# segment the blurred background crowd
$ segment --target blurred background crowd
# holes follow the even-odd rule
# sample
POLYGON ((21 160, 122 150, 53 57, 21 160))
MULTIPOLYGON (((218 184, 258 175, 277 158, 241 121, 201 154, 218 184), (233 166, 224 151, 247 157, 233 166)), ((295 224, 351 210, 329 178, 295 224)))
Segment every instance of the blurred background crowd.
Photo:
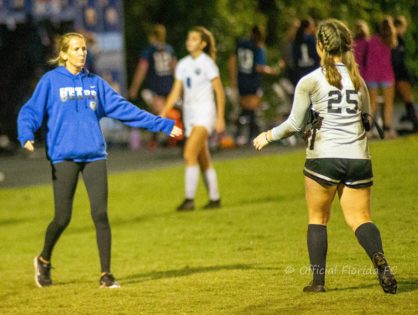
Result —
MULTIPOLYGON (((363 77, 368 85, 371 98, 372 112, 384 127, 387 138, 418 131, 417 109, 413 99, 418 89, 414 85, 418 76, 418 25, 418 5, 416 1, 396 0, 337 0, 333 1, 247 0, 236 1, 228 0, 199 1, 183 0, 172 1, 156 0, 140 1, 130 0, 0 0, 0 59, 2 63, 0 81, 0 154, 14 154, 18 149, 16 138, 16 118, 20 108, 32 93, 39 78, 50 69, 47 62, 54 52, 57 36, 69 31, 83 32, 88 41, 89 56, 87 67, 110 82, 113 87, 136 105, 158 114, 165 95, 156 95, 154 86, 159 77, 151 70, 159 65, 150 63, 151 49, 169 51, 169 67, 174 70, 175 62, 187 54, 184 44, 188 29, 196 25, 203 25, 213 32, 217 41, 218 55, 217 61, 227 97, 227 130, 225 134, 213 136, 212 147, 223 148, 246 145, 258 131, 277 124, 285 119, 290 110, 295 85, 301 77, 320 65, 315 49, 315 27, 320 20, 332 17, 345 21, 352 29, 355 40, 354 50, 363 77), (238 52, 245 41, 261 51, 256 63, 256 90, 250 93, 253 97, 248 99, 240 86, 239 68, 248 56, 238 52)), ((153 149, 159 146, 175 146, 182 143, 182 139, 153 138, 147 133, 129 129, 110 120, 103 120, 102 127, 109 145, 128 147, 133 150, 153 149)), ((181 103, 170 116, 180 121, 181 103)), ((299 142, 298 138, 290 138, 284 144, 293 145, 299 142)), ((169 92, 171 80, 163 82, 169 92)), ((166 77, 173 74, 160 68, 166 77)), ((43 135, 41 131, 37 137, 41 143, 43 135)))

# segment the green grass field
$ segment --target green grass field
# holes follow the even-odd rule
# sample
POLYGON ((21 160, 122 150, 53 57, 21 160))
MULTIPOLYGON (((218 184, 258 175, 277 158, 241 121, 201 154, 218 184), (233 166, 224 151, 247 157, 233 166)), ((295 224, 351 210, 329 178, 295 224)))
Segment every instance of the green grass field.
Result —
MULTIPOLYGON (((0 190, 0 276, 0 314, 259 314, 298 313, 418 313, 418 245, 417 238, 418 216, 417 180, 418 166, 418 136, 391 141, 378 141, 371 144, 374 165, 375 181, 372 197, 373 217, 380 229, 386 254, 398 279, 398 295, 384 295, 371 268, 371 263, 350 229, 345 225, 338 203, 334 204, 329 230, 327 293, 316 295, 301 293, 302 288, 310 281, 306 243, 306 211, 304 198, 302 169, 305 155, 303 150, 282 154, 258 155, 248 158, 224 161, 216 163, 224 207, 218 211, 197 210, 190 213, 176 213, 173 209, 183 198, 183 168, 179 166, 155 170, 110 175, 110 214, 113 236, 112 269, 121 284, 122 289, 108 290, 98 288, 99 264, 93 224, 89 214, 88 200, 84 185, 80 182, 77 190, 72 221, 57 245, 54 253, 52 274, 55 286, 38 289, 33 280, 32 258, 40 252, 46 227, 52 216, 52 190, 50 185, 25 188, 0 190)), ((206 201, 206 194, 200 182, 196 206, 202 206, 206 201)))

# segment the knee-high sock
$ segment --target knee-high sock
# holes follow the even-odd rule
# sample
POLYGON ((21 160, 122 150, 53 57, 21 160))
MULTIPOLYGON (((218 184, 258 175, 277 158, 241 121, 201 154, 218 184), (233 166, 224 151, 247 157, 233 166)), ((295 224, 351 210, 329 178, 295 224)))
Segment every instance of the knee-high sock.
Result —
POLYGON ((365 250, 368 255, 371 259, 375 253, 379 252, 383 253, 382 243, 380 233, 378 229, 374 223, 370 222, 361 225, 356 229, 355 234, 360 244, 365 250))
POLYGON ((324 285, 325 283, 326 260, 327 252, 327 227, 323 225, 309 224, 308 226, 307 239, 308 249, 311 267, 313 274, 313 285, 324 285))
POLYGON ((217 176, 216 172, 214 168, 209 168, 204 172, 205 182, 206 182, 210 200, 219 200, 220 198, 220 193, 219 195, 217 176))
POLYGON ((186 166, 185 171, 185 197, 188 199, 194 199, 197 186, 199 178, 199 169, 198 165, 195 165, 191 166, 186 166))

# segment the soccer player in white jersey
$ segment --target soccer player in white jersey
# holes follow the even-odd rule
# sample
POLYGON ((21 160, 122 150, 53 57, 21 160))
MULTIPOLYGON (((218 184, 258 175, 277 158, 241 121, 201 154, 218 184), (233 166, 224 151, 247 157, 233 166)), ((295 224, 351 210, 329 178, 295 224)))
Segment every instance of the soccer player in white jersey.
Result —
POLYGON ((198 26, 191 29, 188 34, 186 45, 189 55, 180 60, 176 68, 173 87, 167 99, 165 107, 160 116, 164 117, 183 93, 183 116, 186 140, 184 151, 184 158, 186 166, 185 173, 185 200, 177 207, 178 211, 194 210, 194 199, 199 177, 199 167, 203 174, 209 196, 209 201, 203 209, 214 209, 220 207, 220 197, 217 180, 217 176, 212 164, 208 144, 208 137, 214 131, 220 133, 225 130, 224 109, 225 104, 223 87, 215 60, 216 56, 216 49, 214 37, 206 28, 198 26))
POLYGON ((365 129, 362 119, 362 113, 369 111, 369 98, 365 84, 359 74, 352 50, 352 37, 348 28, 339 20, 331 19, 321 23, 317 32, 317 51, 321 59, 321 66, 301 79, 296 88, 293 108, 288 119, 280 125, 259 135, 254 141, 255 149, 260 150, 272 141, 282 139, 300 131, 306 125, 305 116, 310 112, 313 118, 308 142, 307 157, 304 170, 305 180, 305 193, 308 209, 309 222, 307 236, 308 249, 313 277, 312 283, 304 288, 304 292, 325 292, 325 283, 327 244, 327 225, 334 196, 338 194, 346 223, 352 228, 359 242, 371 259, 377 271, 379 280, 384 292, 395 294, 397 289, 397 283, 389 267, 383 252, 382 243, 379 230, 371 220, 370 209, 370 188, 372 184, 372 169, 365 129))

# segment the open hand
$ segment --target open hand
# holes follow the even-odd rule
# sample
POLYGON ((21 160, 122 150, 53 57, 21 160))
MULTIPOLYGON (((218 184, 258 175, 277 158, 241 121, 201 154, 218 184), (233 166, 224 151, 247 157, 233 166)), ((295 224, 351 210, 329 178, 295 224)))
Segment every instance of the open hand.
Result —
POLYGON ((29 151, 32 152, 34 152, 34 141, 26 141, 25 145, 24 143, 24 148, 29 151))
POLYGON ((261 150, 272 141, 271 136, 271 132, 269 131, 265 132, 263 132, 258 135, 253 141, 253 144, 256 150, 261 150))
POLYGON ((174 126, 170 134, 170 137, 177 137, 182 135, 183 133, 182 129, 176 126, 174 126))

